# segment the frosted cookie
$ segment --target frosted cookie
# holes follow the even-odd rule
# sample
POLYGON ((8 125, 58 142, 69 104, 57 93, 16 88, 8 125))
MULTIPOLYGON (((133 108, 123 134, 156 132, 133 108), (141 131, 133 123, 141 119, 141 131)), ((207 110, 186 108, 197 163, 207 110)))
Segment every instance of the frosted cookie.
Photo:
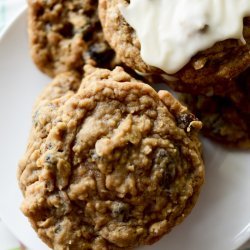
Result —
POLYGON ((204 135, 214 140, 227 146, 239 148, 250 148, 250 113, 245 112, 243 107, 236 106, 229 97, 221 97, 215 96, 211 97, 199 96, 194 96, 186 94, 182 94, 181 99, 196 116, 202 121, 203 125, 202 131, 204 135))
POLYGON ((35 115, 28 147, 19 165, 18 178, 24 197, 21 210, 29 219, 40 237, 53 249, 70 249, 74 250, 93 249, 130 249, 141 245, 154 243, 178 224, 188 215, 197 200, 204 177, 204 170, 198 133, 202 124, 183 106, 166 91, 155 92, 150 86, 134 79, 119 67, 111 71, 104 69, 97 69, 86 66, 86 75, 76 93, 67 92, 60 97, 44 100, 36 105, 34 111, 35 115))
MULTIPOLYGON (((231 79, 236 77, 250 65, 249 32, 249 18, 244 18, 244 36, 246 44, 236 39, 229 39, 216 43, 211 47, 202 51, 191 57, 189 61, 183 67, 173 74, 164 71, 158 67, 152 67, 142 59, 141 52, 141 43, 135 30, 126 20, 121 12, 121 8, 124 10, 131 3, 139 5, 141 1, 115 0, 99 0, 99 10, 100 18, 103 28, 105 37, 111 46, 116 52, 118 57, 128 66, 134 69, 145 74, 159 74, 167 76, 163 78, 170 86, 177 90, 181 90, 185 92, 208 94, 214 93, 219 94, 231 84, 231 79)), ((153 53, 155 48, 160 48, 162 44, 151 44, 150 48, 144 48, 154 63, 157 59, 164 56, 161 54, 157 55, 153 53)), ((149 22, 146 15, 146 10, 144 16, 140 13, 137 13, 136 20, 141 17, 146 22, 144 26, 148 27, 148 24, 156 23, 156 20, 149 22)), ((202 34, 207 31, 211 27, 203 26, 206 28, 196 31, 202 34)), ((156 33, 152 33, 145 41, 150 40, 156 33)), ((147 1, 151 6, 157 2, 147 1)), ((140 35, 146 37, 146 31, 140 35)), ((132 11, 126 15, 131 16, 132 11)), ((171 65, 175 65, 174 61, 171 65)))
POLYGON ((98 0, 65 0, 61 1, 51 0, 29 0, 29 19, 29 35, 31 54, 34 61, 40 70, 50 76, 54 76, 60 73, 72 70, 77 70, 82 73, 82 68, 86 61, 102 67, 113 67, 116 63, 115 53, 104 40, 103 34, 97 13, 98 0))

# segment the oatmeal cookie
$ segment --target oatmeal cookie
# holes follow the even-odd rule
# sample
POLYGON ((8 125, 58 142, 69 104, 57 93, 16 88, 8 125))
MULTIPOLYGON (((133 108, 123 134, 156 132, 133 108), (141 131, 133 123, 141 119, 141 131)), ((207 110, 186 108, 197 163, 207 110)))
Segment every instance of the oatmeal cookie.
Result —
POLYGON ((198 96, 194 96, 187 94, 182 94, 180 98, 197 117, 202 121, 203 125, 202 131, 204 135, 214 140, 227 146, 239 148, 250 148, 250 113, 244 112, 244 107, 240 108, 227 97, 211 96, 213 97, 198 96))
POLYGON ((86 61, 90 61, 99 66, 111 68, 118 62, 114 52, 104 40, 103 34, 97 13, 98 0, 49 0, 28 0, 29 8, 29 38, 32 58, 40 70, 50 76, 54 76, 60 73, 72 70, 77 70, 81 72, 82 68, 86 61))
POLYGON ((198 132, 201 128, 201 123, 167 91, 156 92, 149 86, 131 77, 120 66, 111 71, 87 66, 85 76, 77 92, 72 95, 72 91, 55 91, 63 95, 43 101, 35 105, 33 126, 27 150, 19 164, 18 179, 24 198, 22 205, 22 211, 29 219, 40 237, 54 250, 82 250, 86 249, 100 250, 130 249, 145 244, 151 244, 158 240, 186 217, 196 202, 204 177, 204 169, 198 132))
MULTIPOLYGON (((174 89, 178 90, 178 88, 185 92, 190 92, 206 94, 207 93, 214 93, 219 94, 231 83, 230 80, 237 76, 247 68, 250 64, 250 19, 245 17, 244 24, 244 37, 246 41, 246 44, 242 44, 237 40, 231 39, 216 43, 213 47, 199 53, 192 58, 188 64, 175 74, 173 75, 177 79, 174 81, 169 81, 164 78, 174 89)), ((99 13, 104 32, 105 37, 117 54, 120 59, 128 66, 142 73, 162 74, 166 74, 159 69, 148 65, 144 63, 140 55, 140 43, 133 28, 127 23, 121 14, 119 8, 119 4, 126 5, 130 4, 128 0, 99 0, 99 13)))

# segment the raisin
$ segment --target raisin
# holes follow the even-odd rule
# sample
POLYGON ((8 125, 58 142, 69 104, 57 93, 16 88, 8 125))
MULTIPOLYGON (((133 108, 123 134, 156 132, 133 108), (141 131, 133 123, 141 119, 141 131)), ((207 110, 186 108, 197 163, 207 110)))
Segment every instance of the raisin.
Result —
POLYGON ((176 164, 174 159, 169 152, 168 152, 164 149, 160 149, 156 152, 154 162, 154 168, 162 169, 162 177, 160 183, 160 185, 164 187, 164 189, 168 189, 174 178, 176 174, 175 164, 176 166, 176 164))
POLYGON ((44 13, 44 8, 42 6, 38 6, 40 7, 36 10, 36 17, 39 17, 43 15, 44 13))
POLYGON ((95 16, 94 15, 96 11, 95 9, 88 9, 90 10, 86 10, 85 9, 84 14, 89 17, 95 16))
POLYGON ((68 38, 72 38, 74 35, 74 29, 73 25, 69 22, 65 23, 61 29, 60 28, 59 32, 63 37, 68 38))
POLYGON ((113 202, 112 205, 112 217, 124 222, 128 220, 129 212, 130 209, 128 204, 126 204, 122 202, 113 202))
POLYGON ((82 33, 82 37, 84 41, 88 42, 89 41, 93 38, 94 28, 92 24, 91 23, 87 23, 83 28, 81 28, 79 32, 82 33))
POLYGON ((99 67, 103 66, 112 60, 115 55, 114 51, 105 43, 96 43, 91 46, 90 47, 88 52, 87 53, 91 59, 92 59, 96 62, 99 67))
POLYGON ((197 119, 193 114, 189 113, 183 113, 185 114, 180 114, 177 118, 177 123, 178 127, 179 127, 186 130, 189 126, 192 121, 197 121, 197 119))

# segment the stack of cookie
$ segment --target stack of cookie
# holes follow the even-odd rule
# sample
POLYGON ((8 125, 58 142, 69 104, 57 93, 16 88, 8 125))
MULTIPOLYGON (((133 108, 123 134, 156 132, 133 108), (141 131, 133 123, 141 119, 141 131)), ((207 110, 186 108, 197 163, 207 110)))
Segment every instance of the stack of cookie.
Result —
POLYGON ((33 122, 27 150, 19 164, 18 179, 24 198, 22 209, 43 241, 56 250, 108 249, 129 249, 156 242, 189 214, 197 199, 204 180, 204 167, 202 159, 201 145, 198 135, 203 124, 167 91, 162 90, 157 93, 148 83, 155 84, 159 79, 175 90, 191 93, 196 95, 185 94, 182 98, 204 123, 203 133, 223 142, 244 147, 249 146, 249 105, 248 101, 249 89, 247 68, 250 63, 249 47, 230 40, 216 44, 213 48, 198 54, 182 69, 170 77, 160 69, 146 64, 142 59, 140 53, 140 43, 135 32, 120 13, 119 4, 129 5, 129 0, 29 0, 29 35, 32 58, 41 71, 54 78, 37 99, 33 109, 33 122))
POLYGON ((126 0, 100 0, 100 17, 103 27, 105 37, 117 54, 120 59, 127 65, 145 75, 153 75, 159 81, 164 82, 174 90, 186 94, 180 97, 190 109, 203 123, 203 133, 214 140, 228 146, 244 148, 250 148, 250 73, 249 69, 250 63, 250 18, 246 17, 244 20, 243 35, 245 41, 241 42, 236 39, 230 39, 216 43, 215 45, 208 49, 198 53, 190 59, 188 63, 174 74, 169 77, 165 72, 158 68, 150 66, 143 61, 141 55, 141 45, 138 37, 135 31, 126 21, 120 10, 122 5, 128 5, 130 1, 126 0))

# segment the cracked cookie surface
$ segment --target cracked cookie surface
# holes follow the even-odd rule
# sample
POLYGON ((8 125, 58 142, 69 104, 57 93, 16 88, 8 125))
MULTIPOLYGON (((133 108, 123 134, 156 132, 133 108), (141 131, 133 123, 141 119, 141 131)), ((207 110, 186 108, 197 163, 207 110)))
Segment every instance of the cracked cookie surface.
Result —
POLYGON ((201 156, 201 145, 197 135, 201 127, 201 123, 167 91, 156 92, 149 86, 132 78, 119 67, 111 71, 87 66, 85 76, 78 90, 78 76, 63 84, 63 91, 58 91, 58 81, 47 87, 52 94, 55 84, 57 88, 56 95, 42 94, 34 108, 33 123, 28 147, 19 165, 18 177, 20 186, 24 196, 22 211, 29 219, 40 237, 51 247, 56 250, 67 249, 130 249, 141 245, 154 243, 178 224, 189 214, 197 199, 204 177, 204 168, 201 156), (73 83, 75 87, 66 87, 73 83))

